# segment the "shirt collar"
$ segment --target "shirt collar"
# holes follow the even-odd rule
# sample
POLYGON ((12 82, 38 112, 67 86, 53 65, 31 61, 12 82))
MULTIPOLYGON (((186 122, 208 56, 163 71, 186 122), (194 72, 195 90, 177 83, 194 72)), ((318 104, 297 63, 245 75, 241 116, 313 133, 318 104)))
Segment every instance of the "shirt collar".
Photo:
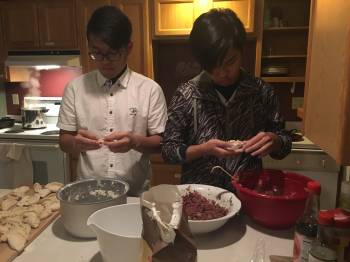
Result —
MULTIPOLYGON (((124 72, 114 84, 113 86, 117 86, 123 88, 127 88, 128 83, 130 78, 131 72, 128 66, 124 72)), ((106 82, 108 79, 103 76, 100 72, 101 71, 97 70, 97 83, 99 87, 104 87, 106 82)))

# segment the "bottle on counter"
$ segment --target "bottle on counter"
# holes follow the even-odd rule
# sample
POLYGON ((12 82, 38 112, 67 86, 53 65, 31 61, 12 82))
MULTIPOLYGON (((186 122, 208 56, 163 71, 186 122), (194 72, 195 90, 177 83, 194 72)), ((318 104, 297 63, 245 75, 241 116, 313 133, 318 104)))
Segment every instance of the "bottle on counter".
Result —
POLYGON ((294 240, 293 257, 293 262, 307 262, 309 257, 309 253, 311 246, 312 242, 316 239, 317 235, 318 226, 318 222, 317 220, 320 207, 320 200, 321 186, 319 182, 315 181, 311 181, 307 183, 307 188, 309 195, 306 202, 304 211, 301 217, 297 220, 295 228, 294 240))
POLYGON ((334 212, 331 210, 320 210, 318 218, 318 226, 317 239, 312 243, 311 248, 309 254, 309 262, 336 262, 337 260, 336 243, 334 223, 334 212))

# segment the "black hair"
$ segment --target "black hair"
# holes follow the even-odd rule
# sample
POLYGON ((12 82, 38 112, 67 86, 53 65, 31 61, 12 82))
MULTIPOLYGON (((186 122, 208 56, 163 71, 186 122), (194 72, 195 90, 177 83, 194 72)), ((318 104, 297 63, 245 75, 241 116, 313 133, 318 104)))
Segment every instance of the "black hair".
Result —
POLYGON ((132 26, 130 21, 128 17, 118 8, 113 6, 104 6, 95 10, 90 19, 87 25, 87 37, 89 41, 90 36, 93 35, 99 38, 111 48, 115 50, 119 50, 120 48, 125 47, 129 44, 131 37, 132 30, 132 26))
POLYGON ((242 52, 246 38, 246 33, 243 24, 237 16, 236 13, 229 9, 223 8, 225 9, 212 9, 209 11, 200 15, 195 21, 189 39, 192 52, 196 60, 197 60, 204 70, 211 71, 217 66, 221 64, 229 49, 234 48, 242 52))

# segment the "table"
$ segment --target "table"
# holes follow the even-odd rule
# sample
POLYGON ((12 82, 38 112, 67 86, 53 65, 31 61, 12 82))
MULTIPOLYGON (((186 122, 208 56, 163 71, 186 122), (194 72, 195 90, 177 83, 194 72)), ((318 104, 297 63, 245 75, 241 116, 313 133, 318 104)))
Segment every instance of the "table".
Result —
MULTIPOLYGON (((243 214, 239 214, 221 228, 214 232, 204 235, 195 236, 198 249, 198 262, 250 262, 257 242, 262 241, 265 246, 265 261, 269 262, 269 255, 273 255, 292 256, 293 244, 293 230, 271 230, 260 227, 243 214)), ((97 239, 81 239, 70 236, 65 230, 62 223, 61 218, 58 218, 41 233, 31 244, 27 246, 23 253, 14 260, 16 262, 23 262, 34 261, 39 262, 43 261, 58 262, 64 261, 75 262, 102 262, 102 258, 100 254, 97 239)), ((134 202, 139 200, 136 198, 128 198, 128 202, 134 202)), ((0 196, 9 191, 0 190, 0 196)))

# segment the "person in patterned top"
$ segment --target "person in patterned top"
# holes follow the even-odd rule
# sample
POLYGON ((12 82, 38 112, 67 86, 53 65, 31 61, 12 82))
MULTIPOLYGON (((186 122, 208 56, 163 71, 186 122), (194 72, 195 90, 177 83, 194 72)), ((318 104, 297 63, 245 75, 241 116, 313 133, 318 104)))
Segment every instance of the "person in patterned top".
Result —
POLYGON ((204 70, 194 78, 185 83, 181 84, 175 92, 168 109, 168 118, 162 142, 162 156, 166 162, 174 164, 182 164, 181 184, 194 183, 213 185, 233 191, 230 177, 219 169, 213 169, 214 166, 220 166, 232 174, 237 172, 249 170, 260 170, 262 166, 262 157, 269 155, 275 159, 282 159, 291 152, 291 138, 283 128, 283 121, 278 108, 278 101, 273 88, 260 79, 252 76, 241 67, 242 61, 242 53, 246 37, 244 26, 235 13, 229 9, 213 9, 199 16, 194 23, 190 36, 190 43, 193 55, 204 70), (241 146, 232 148, 231 140, 242 141, 241 146))

